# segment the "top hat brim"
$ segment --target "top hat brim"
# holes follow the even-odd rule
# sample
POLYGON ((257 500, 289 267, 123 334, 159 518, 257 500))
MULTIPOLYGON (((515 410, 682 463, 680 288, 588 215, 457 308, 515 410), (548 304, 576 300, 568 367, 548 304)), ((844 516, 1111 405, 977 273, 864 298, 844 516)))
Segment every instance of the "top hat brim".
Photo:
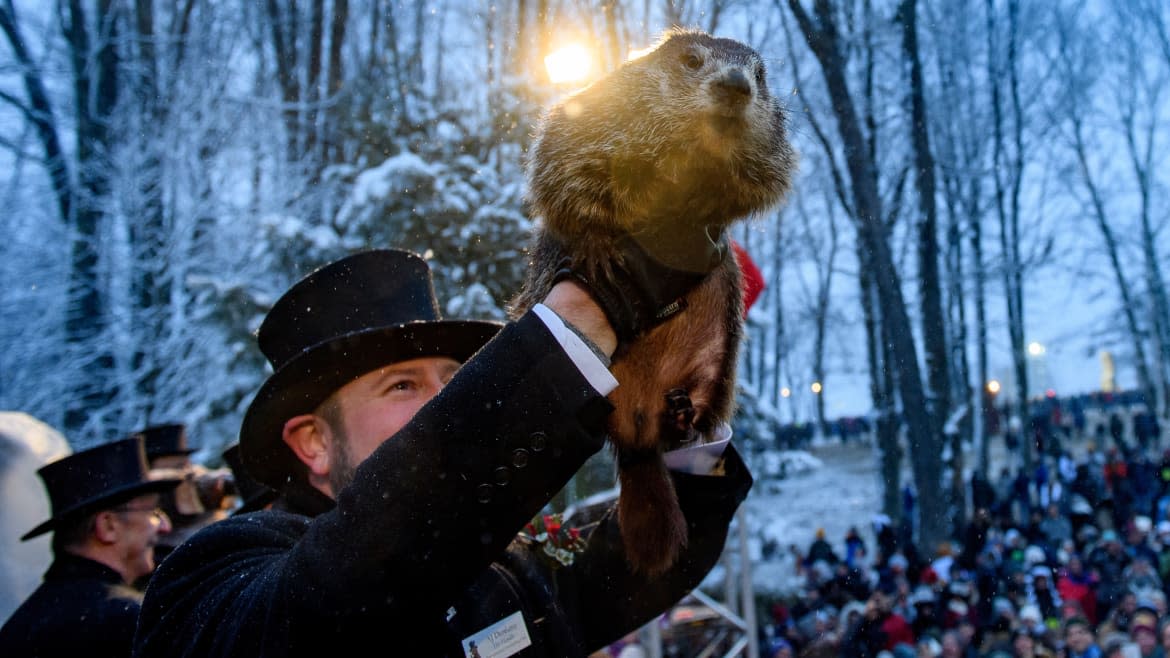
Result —
POLYGON ((52 518, 40 524, 22 536, 20 540, 25 541, 55 529, 64 519, 76 516, 84 512, 97 510, 114 506, 117 502, 131 499, 138 496, 150 493, 161 493, 172 490, 180 484, 183 480, 170 478, 161 478, 147 481, 132 483, 105 491, 101 495, 77 502, 64 509, 57 511, 52 518))
POLYGON ((283 440, 283 426, 291 417, 311 412, 342 386, 367 373, 389 364, 422 357, 446 356, 463 363, 500 331, 502 323, 462 320, 440 320, 415 322, 357 332, 314 346, 291 359, 265 381, 245 413, 239 439, 241 460, 246 471, 256 480, 278 491, 296 474, 303 470, 303 465, 283 440))

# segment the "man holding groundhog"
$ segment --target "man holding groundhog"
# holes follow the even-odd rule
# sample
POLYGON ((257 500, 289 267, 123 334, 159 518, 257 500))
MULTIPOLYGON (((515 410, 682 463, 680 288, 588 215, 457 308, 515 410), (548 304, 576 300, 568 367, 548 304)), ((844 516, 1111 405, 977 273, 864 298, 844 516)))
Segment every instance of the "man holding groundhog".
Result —
MULTIPOLYGON (((724 443, 712 463, 691 463, 671 473, 690 529, 688 544, 674 567, 656 579, 636 574, 626 561, 613 510, 587 529, 557 531, 554 537, 518 535, 605 441, 606 395, 618 385, 606 367, 617 341, 606 311, 585 283, 563 280, 534 309, 506 324, 441 319, 428 265, 420 256, 400 250, 373 250, 350 255, 312 272, 277 301, 258 332, 259 344, 274 369, 248 408, 240 434, 242 462, 253 477, 281 492, 272 509, 239 515, 205 528, 174 552, 155 574, 147 591, 136 637, 136 657, 377 655, 398 656, 587 656, 661 614, 700 583, 721 554, 729 523, 753 482, 734 447, 724 443)), ((637 334, 660 322, 653 311, 686 296, 692 279, 662 276, 666 268, 638 250, 626 256, 644 261, 605 284, 635 311, 621 331, 637 334)))

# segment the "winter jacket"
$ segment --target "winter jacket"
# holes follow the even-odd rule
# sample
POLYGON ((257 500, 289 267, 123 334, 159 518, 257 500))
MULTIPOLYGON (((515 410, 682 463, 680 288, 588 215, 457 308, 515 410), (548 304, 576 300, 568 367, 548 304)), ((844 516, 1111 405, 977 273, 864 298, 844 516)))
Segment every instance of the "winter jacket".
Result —
POLYGON ((272 510, 236 516, 201 530, 159 566, 146 593, 136 640, 137 658, 319 656, 465 656, 474 640, 483 656, 486 642, 519 650, 516 656, 584 656, 615 641, 661 613, 698 585, 720 557, 729 523, 753 481, 733 447, 724 452, 724 475, 671 474, 689 527, 689 542, 674 568, 653 579, 628 570, 614 515, 606 514, 589 529, 587 547, 567 566, 554 567, 538 545, 515 537, 602 445, 609 402, 590 386, 537 317, 530 314, 503 328, 403 430, 383 443, 357 468, 353 482, 333 500, 306 485, 290 485, 272 510))

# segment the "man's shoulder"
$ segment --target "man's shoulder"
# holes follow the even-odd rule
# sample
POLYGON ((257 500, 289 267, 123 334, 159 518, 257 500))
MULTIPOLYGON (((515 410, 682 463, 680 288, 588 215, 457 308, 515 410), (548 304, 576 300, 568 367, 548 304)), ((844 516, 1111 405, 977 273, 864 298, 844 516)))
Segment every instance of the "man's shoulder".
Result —
POLYGON ((305 533, 312 519, 306 516, 283 511, 264 510, 226 518, 202 528, 173 550, 158 567, 150 580, 170 579, 177 572, 188 573, 194 570, 201 570, 208 564, 224 556, 247 552, 256 556, 289 550, 305 533))

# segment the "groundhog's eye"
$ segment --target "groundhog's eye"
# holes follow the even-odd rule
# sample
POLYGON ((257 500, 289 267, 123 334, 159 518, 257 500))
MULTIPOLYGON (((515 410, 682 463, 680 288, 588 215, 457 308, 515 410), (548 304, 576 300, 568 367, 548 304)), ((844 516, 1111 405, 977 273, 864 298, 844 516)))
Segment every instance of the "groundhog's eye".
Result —
POLYGON ((698 54, 693 52, 689 52, 682 55, 681 61, 686 68, 692 70, 697 70, 703 66, 703 58, 698 54))

